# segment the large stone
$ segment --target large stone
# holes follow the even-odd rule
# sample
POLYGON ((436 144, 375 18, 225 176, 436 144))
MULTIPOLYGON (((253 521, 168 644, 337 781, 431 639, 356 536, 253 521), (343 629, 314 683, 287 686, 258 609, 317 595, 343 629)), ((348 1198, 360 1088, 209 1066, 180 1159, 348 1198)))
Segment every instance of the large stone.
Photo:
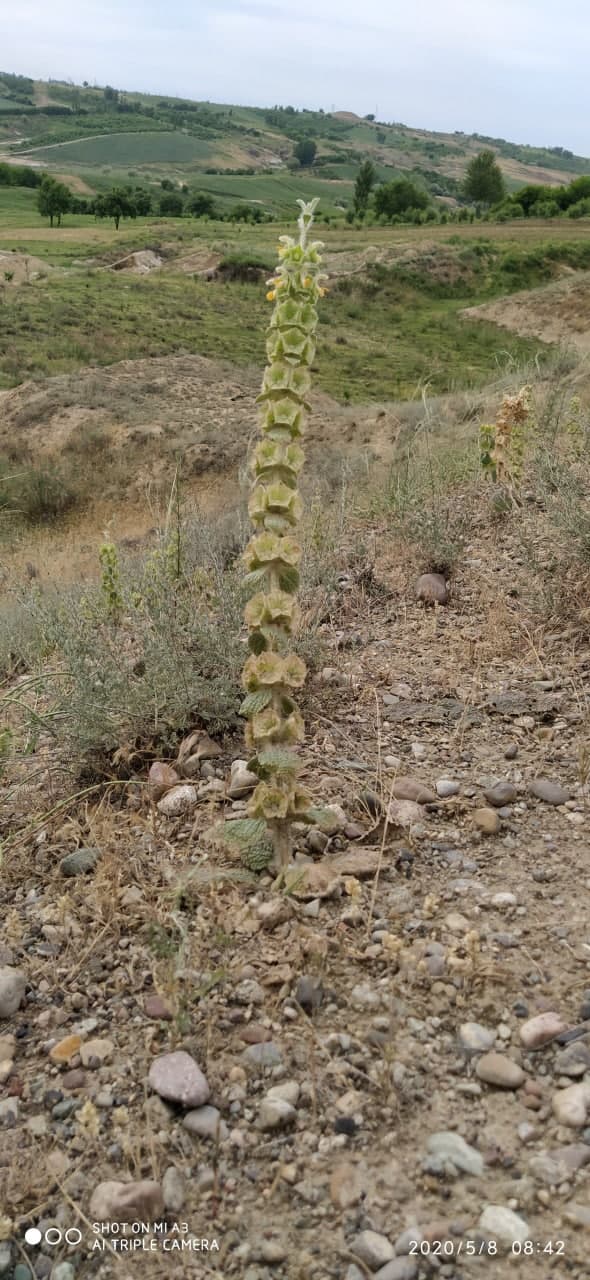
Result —
POLYGON ((150 1179, 136 1182, 126 1183, 115 1181, 104 1181, 95 1188, 90 1201, 90 1220, 100 1222, 120 1222, 137 1220, 152 1221, 159 1218, 164 1208, 164 1200, 160 1184, 150 1179))
POLYGON ((189 784, 181 784, 173 787, 160 799, 157 805, 158 811, 166 817, 177 817, 190 812, 194 809, 197 803, 197 792, 195 787, 189 784))
POLYGON ((178 1103, 187 1108, 197 1108, 202 1106, 208 1101, 210 1090, 207 1080, 195 1061, 187 1052, 181 1050, 159 1056, 153 1062, 150 1069, 148 1079, 150 1085, 161 1098, 178 1103))
POLYGON ((49 1053, 50 1060, 57 1064, 62 1065, 68 1063, 80 1050, 82 1042, 80 1035, 72 1034, 62 1039, 52 1047, 49 1053))
POLYGON ((436 802, 437 796, 429 787, 415 779, 405 776, 396 778, 391 789, 392 794, 396 799, 413 801, 418 804, 422 805, 436 802))
POLYGON ((420 576, 417 581, 415 587, 417 599, 425 603, 435 605, 445 605, 448 601, 449 596, 445 579, 441 574, 431 573, 427 573, 420 576))
POLYGON ((330 1197, 333 1205, 341 1211, 345 1211, 361 1201, 364 1191, 366 1180, 366 1175, 361 1168, 350 1161, 346 1161, 337 1165, 333 1170, 330 1181, 330 1197))
POLYGON ((474 826, 485 835, 491 835, 496 834, 500 829, 501 824, 499 816, 494 809, 482 807, 475 810, 473 814, 474 826))
POLYGON ((554 1096, 552 1101, 553 1111, 560 1124, 574 1128, 582 1128, 586 1123, 590 1108, 590 1082, 582 1082, 567 1087, 557 1092, 554 1096))
POLYGON ((530 1228, 526 1221, 507 1207, 495 1205, 488 1205, 481 1214, 479 1221, 479 1227, 486 1237, 494 1239, 506 1250, 510 1248, 513 1243, 521 1244, 530 1237, 530 1228))
POLYGON ((258 1120, 259 1128, 264 1132, 285 1128, 294 1122, 296 1118, 296 1111, 294 1106, 284 1099, 279 1097, 265 1097, 260 1106, 258 1120))
POLYGON ((382 1267, 394 1258, 394 1248, 390 1241, 383 1235, 371 1230, 364 1230, 354 1237, 350 1245, 351 1253, 355 1255, 371 1269, 375 1270, 382 1267))
POLYGON ((517 1089, 523 1084, 526 1077, 524 1072, 520 1066, 507 1056, 496 1052, 490 1052, 483 1055, 478 1061, 476 1067, 476 1074, 478 1078, 486 1083, 505 1089, 517 1089))
POLYGON ((259 779, 257 775, 247 769, 247 761, 239 759, 232 762, 231 769, 230 781, 228 789, 228 795, 230 799, 240 799, 252 792, 259 783, 259 779))
POLYGON ((389 822, 393 825, 406 829, 410 829, 423 821, 424 815, 421 806, 414 801, 394 799, 389 803, 388 814, 389 822))
POLYGON ((157 802, 173 787, 180 783, 180 777, 174 768, 167 763, 155 761, 151 766, 148 775, 148 793, 153 802, 157 802))
POLYGON ((78 849, 64 857, 60 862, 60 869, 63 875, 70 877, 74 877, 88 872, 94 869, 101 855, 101 850, 93 847, 84 847, 78 849))
POLYGON ((166 1209, 176 1214, 180 1213, 184 1205, 186 1194, 185 1178, 183 1173, 178 1167, 171 1165, 166 1169, 162 1181, 162 1189, 165 1209, 166 1209))
POLYGON ((494 1044, 496 1039, 496 1032, 487 1028, 476 1022, 468 1022, 461 1025, 459 1029, 459 1041, 462 1048, 469 1053, 484 1053, 491 1049, 494 1044))
POLYGON ((515 787, 511 782, 505 781, 500 781, 490 788, 484 791, 484 795, 487 802, 495 808, 501 808, 506 805, 513 803, 517 798, 517 792, 515 787))
POLYGON ((546 1011, 526 1020, 520 1027, 520 1037, 521 1043, 526 1050, 536 1049, 547 1043, 568 1029, 568 1024, 561 1015, 553 1011, 546 1011))
POLYGON ((431 1135, 427 1143, 427 1150, 443 1164, 449 1162, 458 1170, 474 1176, 482 1176, 484 1169, 483 1157, 458 1134, 452 1131, 441 1131, 431 1135))
POLYGON ((1 966, 0 971, 0 1018, 9 1018, 19 1009, 24 998, 26 987, 26 978, 23 972, 10 966, 1 966))
POLYGON ((560 785, 549 780, 536 778, 529 783, 529 792, 534 796, 544 802, 551 805, 557 806, 565 804, 570 798, 570 793, 560 785))
POLYGON ((419 1264, 417 1258, 413 1256, 400 1256, 389 1262, 374 1275, 373 1280, 417 1280, 419 1273, 419 1264))
POLYGON ((206 1105, 190 1111, 184 1116, 183 1125, 193 1135, 216 1141, 224 1141, 228 1136, 228 1129, 218 1109, 212 1106, 206 1105))
POLYGON ((90 1067, 101 1066, 106 1063, 112 1058, 114 1051, 114 1046, 112 1041, 108 1039, 95 1038, 83 1043, 80 1048, 80 1055, 83 1067, 90 1067))

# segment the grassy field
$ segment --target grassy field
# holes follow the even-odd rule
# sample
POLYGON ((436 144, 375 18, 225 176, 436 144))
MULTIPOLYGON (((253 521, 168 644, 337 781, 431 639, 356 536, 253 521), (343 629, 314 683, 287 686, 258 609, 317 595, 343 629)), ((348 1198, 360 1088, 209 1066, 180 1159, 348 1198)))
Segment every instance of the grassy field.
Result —
POLYGON ((215 153, 215 144, 180 132, 166 131, 150 131, 140 132, 130 131, 104 134, 37 148, 26 152, 22 163, 38 160, 50 165, 67 166, 71 164, 87 167, 107 165, 114 168, 123 168, 135 165, 165 166, 198 162, 207 164, 215 153))
MULTIPOLYGON (((217 281, 211 283, 175 268, 175 258, 199 249, 261 257, 271 266, 279 226, 232 228, 226 224, 196 224, 190 220, 126 223, 117 236, 110 224, 95 224, 87 219, 80 225, 55 230, 23 228, 11 238, 0 229, 0 248, 23 248, 59 268, 48 280, 6 290, 0 314, 0 385, 10 386, 24 380, 122 359, 190 352, 227 359, 242 365, 261 365, 264 359, 263 336, 267 311, 263 282, 217 281), (167 253, 164 269, 144 278, 100 269, 117 254, 148 246, 167 253), (96 265, 83 266, 87 255, 96 265)), ((490 324, 464 320, 463 307, 550 279, 559 262, 581 266, 590 258, 590 248, 566 235, 551 248, 514 228, 501 227, 497 236, 475 236, 471 227, 462 233, 427 235, 424 229, 404 229, 404 236, 380 229, 372 239, 378 249, 392 251, 394 259, 353 276, 357 256, 367 245, 369 233, 327 229, 326 247, 346 269, 342 278, 336 276, 322 311, 316 384, 342 402, 409 398, 427 383, 434 393, 480 385, 511 362, 527 359, 542 350, 542 343, 519 339, 490 324)))

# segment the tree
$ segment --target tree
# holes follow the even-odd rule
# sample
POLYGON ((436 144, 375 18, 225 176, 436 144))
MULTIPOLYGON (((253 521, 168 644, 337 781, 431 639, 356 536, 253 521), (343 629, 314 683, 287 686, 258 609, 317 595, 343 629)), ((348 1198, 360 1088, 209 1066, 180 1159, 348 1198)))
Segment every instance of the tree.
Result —
POLYGON ((374 200, 375 210, 378 216, 388 219, 402 215, 409 210, 425 209, 429 203, 428 193, 409 179, 401 178, 379 186, 376 190, 374 200))
POLYGON ((367 159, 362 164, 360 168, 355 183, 354 194, 354 211, 357 217, 364 218, 367 210, 370 194, 377 181, 377 172, 375 166, 371 160, 367 159))
POLYGON ((61 225, 61 216, 71 208, 71 194, 68 188, 62 183, 45 174, 42 179, 37 196, 37 207, 42 216, 48 216, 50 220, 50 227, 54 226, 54 218, 57 218, 57 225, 61 225))
POLYGON ((98 218, 112 217, 118 231, 121 218, 128 217, 134 219, 137 215, 137 209, 133 194, 129 189, 113 187, 110 191, 96 197, 94 204, 94 213, 98 218))
POLYGON ((135 205, 137 216, 148 216, 152 211, 152 199, 150 193, 141 187, 136 187, 133 192, 133 201, 135 205))
POLYGON ((488 205, 499 203, 505 195, 505 186, 503 176, 493 151, 485 149, 472 158, 467 167, 463 189, 466 196, 470 199, 488 205))
POLYGON ((293 150, 293 155, 301 167, 310 167, 313 165, 317 151, 317 144, 312 139, 306 138, 302 138, 295 146, 293 150))
POLYGON ((160 198, 159 205, 159 211, 161 216, 180 217, 184 214, 184 204, 181 195, 173 192, 167 192, 160 198))
POLYGON ((190 201, 189 206, 190 211, 194 217, 214 217, 216 212, 216 207, 212 196, 207 193, 199 192, 193 195, 190 201))

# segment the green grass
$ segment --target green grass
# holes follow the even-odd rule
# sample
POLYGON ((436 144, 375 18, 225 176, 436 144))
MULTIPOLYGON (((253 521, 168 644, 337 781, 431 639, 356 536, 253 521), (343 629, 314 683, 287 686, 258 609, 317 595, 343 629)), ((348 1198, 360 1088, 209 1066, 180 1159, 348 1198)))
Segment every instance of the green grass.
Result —
MULTIPOLYGON (((82 366, 188 351, 245 365, 264 364, 264 332, 269 312, 260 283, 209 283, 173 273, 157 273, 148 277, 134 277, 91 270, 55 276, 43 288, 33 284, 9 292, 0 311, 0 385, 9 386, 24 380, 74 370, 82 366)), ((434 299, 392 273, 382 286, 360 283, 347 293, 335 288, 322 305, 315 384, 341 401, 365 401, 410 397, 427 381, 434 393, 484 383, 510 360, 531 358, 541 344, 520 340, 491 325, 464 321, 458 313, 464 305, 477 300, 472 294, 462 299, 434 299)))
POLYGON ((117 132, 65 142, 60 145, 42 147, 26 152, 26 157, 66 167, 70 164, 90 166, 107 164, 113 167, 135 165, 183 164, 199 161, 206 163, 214 153, 215 147, 211 142, 178 132, 157 131, 117 132))

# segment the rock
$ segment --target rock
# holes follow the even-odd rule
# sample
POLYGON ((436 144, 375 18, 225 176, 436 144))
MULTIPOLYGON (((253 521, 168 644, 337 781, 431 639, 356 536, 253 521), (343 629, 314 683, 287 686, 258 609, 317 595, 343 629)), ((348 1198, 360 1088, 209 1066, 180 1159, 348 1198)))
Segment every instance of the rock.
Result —
POLYGON ((474 811, 473 816, 474 825, 485 835, 492 835, 497 833, 500 829, 501 824, 499 816, 493 809, 487 808, 479 808, 474 811))
POLYGON ((154 762, 151 766, 148 775, 148 793, 152 801, 156 803, 172 788, 180 783, 180 779, 179 775, 173 767, 168 764, 161 762, 154 762))
POLYGON ((183 1119, 183 1125, 191 1134, 216 1141, 225 1141, 230 1133, 218 1109, 212 1106, 202 1106, 197 1109, 189 1111, 183 1119))
POLYGON ((242 1054, 243 1059, 248 1063, 254 1066, 267 1068, 282 1064, 282 1055, 280 1050, 274 1042, 269 1041, 265 1043, 255 1043, 248 1047, 242 1054))
POLYGON ((14 1270, 12 1280, 32 1280, 32 1273, 29 1267, 22 1263, 18 1263, 14 1270))
POLYGON ((498 892, 491 897, 491 905, 497 909, 503 910, 517 905, 517 898, 512 892, 498 892))
POLYGON ((393 799, 389 804, 388 813, 389 822, 395 826, 401 827, 405 829, 410 829, 423 821, 424 815, 421 806, 414 801, 393 799))
POLYGON ((535 779, 529 783, 529 793, 544 802, 551 805, 557 806, 565 804, 570 798, 570 793, 558 784, 546 779, 535 779))
POLYGON ((19 1109, 19 1101, 17 1096, 9 1096, 0 1100, 0 1128, 5 1124, 12 1125, 18 1119, 19 1109))
POLYGON ((362 1200, 366 1179, 361 1169, 350 1161, 346 1161, 336 1166, 332 1173, 330 1181, 330 1196, 332 1203, 338 1210, 345 1211, 362 1200))
POLYGON ((271 1098, 267 1097, 261 1102, 258 1118, 258 1126, 263 1132, 286 1128, 296 1120, 296 1108, 285 1100, 279 1097, 271 1098))
POLYGON ((557 1055, 555 1061, 555 1073, 568 1076, 573 1078, 581 1076, 590 1071, 590 1048, 587 1043, 581 1041, 570 1044, 557 1055))
POLYGON ((172 1053, 161 1055, 154 1060, 150 1069, 148 1079, 150 1086, 160 1097, 180 1104, 187 1108, 197 1108, 203 1106, 208 1100, 210 1093, 209 1085, 204 1075, 194 1060, 187 1052, 180 1050, 172 1053))
POLYGON ((61 1088, 65 1088, 71 1090, 77 1090, 83 1088, 86 1083, 86 1074, 81 1068, 75 1068, 61 1075, 59 1083, 61 1088))
POLYGON ((402 800, 412 801, 420 805, 432 803, 436 803, 437 796, 431 789, 420 782, 410 777, 403 776, 396 778, 392 786, 391 793, 395 799, 402 800))
POLYGON ((272 1265, 284 1261, 287 1256, 287 1250, 283 1244, 277 1239, 263 1239, 260 1246, 260 1256, 262 1261, 272 1265))
POLYGON ((83 1043, 80 1048, 80 1055, 83 1067, 96 1066, 100 1066, 108 1062, 112 1058, 114 1051, 114 1046, 112 1040, 95 1038, 83 1043))
POLYGON ((16 1037, 12 1034, 8 1034, 0 1037, 0 1061, 10 1060, 14 1059, 16 1047, 16 1037))
POLYGON ((166 1169, 162 1181, 162 1190, 165 1210, 166 1209, 174 1213, 180 1213, 184 1205, 186 1194, 185 1178, 183 1173, 178 1167, 171 1165, 166 1169))
POLYGON ((342 883, 341 876, 326 862, 295 864, 287 873, 285 888, 294 897, 299 900, 306 901, 330 898, 340 893, 342 883))
POLYGON ((584 1227, 590 1230, 590 1207, 571 1202, 563 1209, 563 1215, 566 1221, 575 1226, 584 1227))
MULTIPOLYGON (((50 1280, 75 1280, 75 1269, 72 1263, 66 1261, 62 1261, 52 1268, 50 1275, 50 1280)), ((37 1275, 39 1274, 37 1267, 37 1275)))
POLYGON ((60 862, 60 869, 63 875, 68 877, 72 877, 86 873, 94 869, 101 855, 101 849, 92 847, 84 847, 78 849, 64 857, 60 862))
POLYGON ((173 1014, 166 1001, 161 995, 155 993, 146 997, 144 1003, 144 1011, 146 1016, 152 1019, 166 1021, 171 1021, 173 1018, 173 1014))
POLYGON ((483 1175, 484 1165, 483 1157, 458 1134, 451 1131, 441 1131, 431 1135, 427 1143, 427 1150, 443 1164, 449 1161, 456 1169, 477 1177, 483 1175))
POLYGON ((8 966, 1 966, 0 971, 0 1018, 9 1018, 19 1009, 24 998, 26 987, 26 976, 21 970, 8 966))
POLYGON ((462 1048, 471 1053, 485 1052, 491 1049, 495 1042, 496 1038, 495 1032, 475 1022, 469 1022, 461 1025, 459 1029, 459 1041, 462 1048))
POLYGON ((79 1035, 72 1034, 61 1040, 50 1049, 49 1056, 52 1062, 59 1064, 65 1064, 80 1051, 82 1041, 79 1035))
POLYGON ((507 1207, 495 1205, 488 1205, 481 1214, 478 1226, 485 1236, 495 1239, 508 1250, 513 1242, 522 1244, 526 1240, 530 1238, 530 1228, 526 1221, 507 1207))
POLYGON ((351 1253, 356 1256, 372 1270, 382 1267, 394 1258, 394 1248, 390 1241, 384 1236, 372 1230, 365 1230, 353 1238, 350 1248, 351 1253))
POLYGON ((227 793, 230 799, 239 799, 247 795, 256 788, 260 780, 256 774, 247 769, 247 761, 238 759, 232 762, 230 780, 227 793))
POLYGON ((568 1029, 568 1024, 558 1012, 548 1011, 534 1016, 523 1023, 520 1028, 520 1036, 521 1044, 528 1050, 538 1048, 547 1043, 568 1029))
POLYGON ((10 1271, 11 1267, 12 1248, 9 1241, 0 1242, 0 1277, 4 1277, 10 1271))
POLYGON ((419 1273, 419 1264, 417 1258, 413 1256, 401 1256, 394 1259, 376 1272, 373 1277, 373 1280, 417 1280, 419 1273))
POLYGON ((489 1052, 479 1059, 476 1065, 476 1074, 480 1080, 500 1088, 511 1089, 517 1089, 522 1085, 526 1077, 521 1067, 510 1058, 497 1052, 489 1052))
POLYGON ((253 1045, 268 1042, 272 1039, 272 1031, 260 1024, 250 1023, 240 1030, 239 1035, 241 1040, 250 1045, 253 1045))
POLYGON ((438 779, 435 785, 436 792, 439 798, 448 798, 458 794, 461 786, 456 782, 449 779, 438 779))
POLYGON ((89 1217, 93 1221, 105 1221, 118 1222, 138 1220, 153 1221, 159 1218, 164 1208, 163 1194, 159 1183, 151 1180, 145 1180, 136 1182, 124 1183, 116 1181, 104 1181, 95 1188, 90 1201, 89 1217))
POLYGON ((505 805, 513 803, 517 798, 517 791, 515 787, 512 783, 505 781, 500 781, 491 788, 485 790, 484 795, 489 804, 496 808, 501 808, 505 805))
POLYGON ((295 989, 294 998, 301 1007, 308 1013, 312 1013, 320 1007, 323 999, 323 987, 320 979, 311 976, 303 975, 298 980, 295 989))
POLYGON ((244 978, 236 987, 234 991, 234 999, 236 1003, 241 1005, 260 1004, 264 1002, 265 998, 265 992, 263 987, 256 979, 250 978, 244 978))
POLYGON ((181 784, 173 787, 157 802, 157 810, 166 817, 177 817, 192 811, 197 804, 197 792, 195 786, 188 784, 181 784))
POLYGON ((568 1127, 579 1128, 584 1126, 590 1110, 590 1082, 583 1082, 566 1087, 555 1094, 552 1101, 553 1112, 560 1123, 568 1127))
POLYGON ((380 863, 380 851, 375 849, 362 848, 350 849, 330 859, 329 864, 332 870, 342 876, 350 876, 361 879, 373 876, 376 872, 380 863))
POLYGON ((293 1080, 289 1080, 272 1087, 267 1092, 266 1097, 269 1099, 280 1099, 288 1102, 291 1106, 296 1107, 299 1100, 300 1092, 300 1086, 298 1082, 293 1080))
POLYGON ((309 849, 313 852, 320 854, 324 852, 329 842, 329 836, 323 832, 318 828, 312 828, 308 834, 307 841, 309 849))
POLYGON ((427 573, 420 576, 415 585, 415 590, 417 599, 428 604, 432 604, 445 605, 448 601, 449 596, 445 579, 442 575, 434 573, 427 573))

